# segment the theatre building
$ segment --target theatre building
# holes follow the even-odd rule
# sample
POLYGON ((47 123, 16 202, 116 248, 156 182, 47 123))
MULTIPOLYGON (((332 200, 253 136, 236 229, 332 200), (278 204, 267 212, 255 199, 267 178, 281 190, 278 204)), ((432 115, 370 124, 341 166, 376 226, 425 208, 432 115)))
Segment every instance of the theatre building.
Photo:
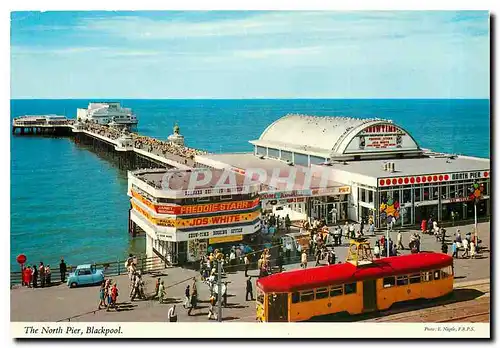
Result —
POLYGON ((297 217, 314 217, 325 218, 330 223, 333 219, 329 217, 334 207, 337 221, 348 220, 358 222, 364 217, 373 217, 376 227, 384 227, 389 216, 395 218, 395 224, 401 226, 416 225, 431 216, 439 221, 451 221, 451 212, 455 212, 459 220, 472 219, 474 215, 474 197, 479 197, 477 208, 479 217, 490 216, 490 159, 440 153, 421 148, 415 138, 405 129, 389 120, 375 118, 365 119, 342 117, 321 117, 301 115, 287 115, 270 124, 257 140, 252 140, 253 152, 244 154, 221 154, 197 156, 196 160, 200 165, 212 168, 232 168, 237 171, 243 171, 262 165, 268 171, 275 167, 285 167, 310 168, 315 171, 322 169, 329 171, 327 187, 313 188, 299 196, 297 201, 289 202, 283 201, 286 192, 277 192, 279 197, 265 194, 261 195, 264 204, 265 198, 284 203, 283 210, 297 217))
POLYGON ((210 171, 210 180, 191 189, 189 183, 193 176, 205 177, 207 169, 201 169, 168 171, 164 169, 142 169, 128 173, 128 193, 131 205, 129 226, 133 235, 140 229, 146 233, 146 257, 156 257, 165 262, 172 264, 180 264, 198 261, 201 255, 206 254, 209 245, 215 246, 227 243, 239 244, 247 242, 248 237, 260 231, 260 203, 258 195, 260 184, 245 184, 243 176, 235 174, 233 182, 224 179, 222 171, 210 171), (221 188, 220 183, 225 184, 221 188))

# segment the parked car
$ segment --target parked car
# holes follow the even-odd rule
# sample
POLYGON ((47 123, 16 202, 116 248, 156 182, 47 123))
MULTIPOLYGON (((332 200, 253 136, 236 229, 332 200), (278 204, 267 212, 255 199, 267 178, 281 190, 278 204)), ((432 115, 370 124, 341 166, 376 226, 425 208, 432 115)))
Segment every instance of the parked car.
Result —
POLYGON ((67 281, 67 285, 72 288, 83 285, 88 285, 101 284, 104 280, 104 275, 103 270, 99 270, 94 268, 91 264, 86 264, 82 265, 77 266, 77 267, 73 273, 70 273, 67 281))

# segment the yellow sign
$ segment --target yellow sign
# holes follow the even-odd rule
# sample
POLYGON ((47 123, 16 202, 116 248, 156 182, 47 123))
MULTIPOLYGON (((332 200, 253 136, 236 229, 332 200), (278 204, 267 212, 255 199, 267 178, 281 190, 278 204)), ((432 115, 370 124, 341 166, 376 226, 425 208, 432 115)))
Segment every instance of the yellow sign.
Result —
POLYGON ((238 214, 223 215, 185 219, 181 218, 156 218, 154 217, 135 203, 131 202, 134 209, 145 217, 154 224, 160 226, 184 229, 193 227, 213 225, 220 225, 240 223, 253 221, 260 216, 260 211, 238 214))
POLYGON ((220 243, 233 242, 240 241, 243 239, 243 235, 235 235, 233 236, 217 237, 213 238, 209 238, 209 244, 215 244, 220 243))

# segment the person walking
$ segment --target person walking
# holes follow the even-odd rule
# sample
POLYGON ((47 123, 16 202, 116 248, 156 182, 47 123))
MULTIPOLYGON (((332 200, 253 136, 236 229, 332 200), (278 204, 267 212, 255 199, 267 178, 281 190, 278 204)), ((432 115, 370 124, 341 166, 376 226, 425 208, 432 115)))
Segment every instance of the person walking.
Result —
POLYGON ((462 254, 462 258, 469 257, 469 243, 467 239, 463 239, 462 242, 463 247, 464 249, 464 253, 462 254))
POLYGON ((153 295, 153 299, 157 298, 159 294, 159 289, 161 281, 161 278, 157 278, 157 280, 155 286, 155 294, 153 295))
POLYGON ((246 301, 250 301, 249 300, 248 298, 249 294, 252 302, 254 300, 253 293, 253 288, 251 280, 251 277, 248 277, 246 283, 246 301))
POLYGON ((402 235, 401 231, 398 231, 397 240, 397 247, 398 249, 405 250, 402 240, 402 235))
POLYGON ((183 306, 186 310, 190 305, 190 285, 188 284, 185 289, 185 299, 183 305, 183 306))
POLYGON ((307 255, 305 251, 306 250, 304 250, 301 255, 301 268, 302 268, 306 269, 307 267, 307 255))
POLYGON ((158 300, 160 304, 162 304, 164 300, 165 294, 165 288, 163 279, 160 283, 158 290, 158 300))
POLYGON ((208 320, 212 319, 212 316, 216 321, 217 319, 217 317, 215 312, 215 308, 216 300, 214 295, 211 295, 209 299, 208 320))
POLYGON ((448 250, 448 248, 447 244, 443 242, 441 246, 441 250, 443 254, 447 254, 448 250))
POLYGON ((458 250, 456 241, 453 241, 452 246, 452 256, 453 258, 457 258, 459 257, 458 254, 458 250))
POLYGON ((369 231, 371 235, 371 236, 375 236, 375 227, 373 221, 369 226, 369 231))
POLYGON ((476 254, 476 250, 474 241, 471 241, 470 244, 470 258, 472 259, 474 258, 475 260, 476 254))
POLYGON ((66 263, 65 263, 63 258, 61 258, 61 261, 59 267, 61 283, 64 283, 65 281, 65 280, 67 269, 66 263))

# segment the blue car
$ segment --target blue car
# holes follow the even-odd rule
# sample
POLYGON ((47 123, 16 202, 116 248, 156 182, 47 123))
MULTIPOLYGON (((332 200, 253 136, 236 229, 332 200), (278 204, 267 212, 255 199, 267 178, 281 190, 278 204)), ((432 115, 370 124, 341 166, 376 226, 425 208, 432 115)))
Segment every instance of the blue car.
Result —
POLYGON ((70 273, 67 281, 67 285, 72 288, 79 286, 86 285, 90 285, 101 284, 104 280, 104 274, 102 270, 98 270, 94 268, 89 264, 84 265, 79 265, 73 273, 70 273))

